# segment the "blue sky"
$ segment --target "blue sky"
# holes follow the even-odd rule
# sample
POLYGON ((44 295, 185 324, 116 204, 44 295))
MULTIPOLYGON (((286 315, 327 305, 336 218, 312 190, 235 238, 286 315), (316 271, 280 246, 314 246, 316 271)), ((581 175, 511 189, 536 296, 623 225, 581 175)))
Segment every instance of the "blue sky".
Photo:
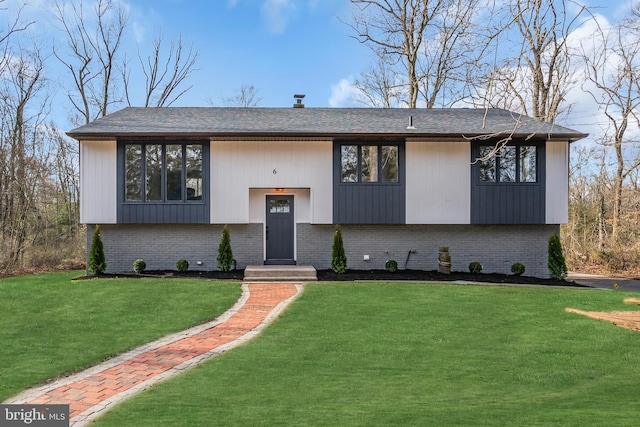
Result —
POLYGON ((221 98, 230 97, 242 86, 254 85, 262 99, 259 106, 272 107, 291 106, 294 93, 306 94, 305 105, 312 107, 336 106, 337 101, 332 99, 332 89, 344 79, 353 78, 366 68, 371 53, 368 48, 349 36, 351 30, 338 19, 348 20, 350 15, 349 0, 211 0, 207 1, 171 0, 128 0, 135 37, 143 44, 150 42, 161 28, 166 39, 182 34, 184 40, 191 42, 201 55, 197 65, 198 70, 190 81, 195 87, 175 105, 221 105, 221 98))
MULTIPOLYGON (((351 37, 352 31, 341 19, 348 22, 352 14, 350 0, 113 0, 127 7, 130 23, 123 49, 130 56, 136 53, 136 42, 143 52, 149 52, 153 39, 161 32, 166 42, 181 34, 185 43, 191 43, 200 55, 194 74, 188 81, 194 87, 173 106, 223 106, 223 98, 232 97, 242 86, 253 85, 262 99, 259 105, 265 107, 288 107, 294 102, 293 93, 306 94, 305 105, 309 107, 331 107, 362 106, 349 100, 349 83, 367 70, 372 60, 370 49, 351 37)), ((23 18, 38 20, 29 31, 46 43, 64 43, 63 35, 54 29, 48 7, 50 0, 4 0, 3 5, 9 8, 0 12, 0 22, 11 16, 13 5, 26 2, 23 18)), ((585 0, 594 11, 610 19, 615 17, 631 0, 585 0)), ((50 67, 62 76, 64 72, 54 58, 49 58, 50 67)), ((584 96, 573 101, 584 106, 584 96)), ((591 111, 583 112, 583 117, 590 117, 591 111)))
MULTIPOLYGON (((160 28, 167 39, 181 33, 185 40, 192 42, 201 55, 197 65, 199 69, 190 80, 195 87, 174 105, 222 105, 222 98, 233 96, 241 86, 254 85, 262 99, 259 106, 272 107, 284 107, 292 105, 294 93, 306 94, 305 105, 312 107, 327 107, 362 106, 350 100, 348 84, 368 68, 372 60, 371 50, 353 38, 351 29, 344 23, 350 20, 352 7, 349 0, 119 0, 128 5, 135 37, 143 44, 150 42, 160 28)), ((610 19, 617 16, 629 1, 585 0, 593 11, 610 19)), ((572 2, 568 2, 569 7, 577 7, 572 2)))

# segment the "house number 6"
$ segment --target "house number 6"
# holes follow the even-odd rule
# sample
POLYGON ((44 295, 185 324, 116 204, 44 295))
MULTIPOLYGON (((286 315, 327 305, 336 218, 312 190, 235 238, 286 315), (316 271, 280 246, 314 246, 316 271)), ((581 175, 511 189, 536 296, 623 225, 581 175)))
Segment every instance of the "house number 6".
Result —
POLYGON ((277 174, 277 169, 273 169, 273 174, 277 174))

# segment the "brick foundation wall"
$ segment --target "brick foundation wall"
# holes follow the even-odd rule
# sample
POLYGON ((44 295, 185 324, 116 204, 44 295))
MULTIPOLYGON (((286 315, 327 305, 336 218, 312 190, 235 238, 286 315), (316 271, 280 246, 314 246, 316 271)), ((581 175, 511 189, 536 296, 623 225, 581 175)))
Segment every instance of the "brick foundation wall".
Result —
MULTIPOLYGON (((549 277, 547 263, 548 237, 555 233, 559 233, 559 225, 502 225, 498 226, 462 225, 343 225, 342 230, 343 238, 349 269, 383 269, 386 261, 390 259, 396 260, 400 269, 437 270, 438 250, 440 246, 448 246, 452 261, 452 271, 461 271, 468 272, 468 264, 473 261, 481 262, 484 272, 489 273, 493 272, 511 274, 510 268, 513 263, 520 262, 526 266, 526 276, 549 277), (364 261, 364 255, 369 255, 369 261, 364 261)), ((334 226, 324 225, 297 224, 297 263, 301 265, 313 265, 319 269, 330 269, 334 226)))
MULTIPOLYGON (((400 269, 436 270, 439 246, 448 246, 452 261, 452 271, 468 271, 469 262, 478 261, 482 263, 484 272, 510 273, 510 267, 515 262, 524 263, 527 276, 548 277, 547 258, 548 237, 559 232, 559 225, 503 225, 499 226, 457 225, 344 225, 342 230, 349 269, 383 269, 386 260, 395 259, 400 269), (364 255, 369 255, 369 261, 364 261, 364 255)), ((177 261, 183 258, 189 261, 190 269, 205 271, 216 270, 216 257, 223 225, 101 225, 101 234, 107 260, 107 272, 132 271, 132 262, 138 258, 144 259, 148 270, 175 270, 177 261)), ((330 269, 334 226, 297 223, 297 265, 311 265, 319 269, 330 269)), ((250 265, 263 265, 263 224, 258 224, 230 225, 231 243, 238 270, 250 265)), ((87 249, 90 247, 95 226, 87 226, 87 249)))
MULTIPOLYGON (((217 253, 223 225, 101 225, 100 229, 107 263, 107 273, 133 271, 133 260, 140 258, 145 260, 148 270, 175 270, 177 261, 182 258, 190 262, 189 270, 209 271, 217 269, 217 253), (196 265, 199 260, 203 265, 196 265)), ((239 270, 250 264, 263 264, 262 224, 247 224, 229 226, 233 253, 239 270)), ((95 226, 87 226, 87 261, 95 226)))

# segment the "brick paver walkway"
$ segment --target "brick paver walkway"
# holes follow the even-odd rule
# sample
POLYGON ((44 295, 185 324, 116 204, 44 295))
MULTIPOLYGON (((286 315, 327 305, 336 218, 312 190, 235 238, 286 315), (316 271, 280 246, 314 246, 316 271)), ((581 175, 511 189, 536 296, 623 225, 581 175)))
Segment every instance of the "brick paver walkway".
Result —
POLYGON ((230 349, 254 337, 288 305, 302 291, 302 286, 297 284, 286 284, 244 283, 242 297, 232 308, 213 321, 161 339, 107 361, 94 367, 65 378, 26 391, 3 403, 24 404, 70 404, 71 425, 75 427, 83 426, 113 405, 128 398, 153 384, 179 373, 200 362, 230 349))

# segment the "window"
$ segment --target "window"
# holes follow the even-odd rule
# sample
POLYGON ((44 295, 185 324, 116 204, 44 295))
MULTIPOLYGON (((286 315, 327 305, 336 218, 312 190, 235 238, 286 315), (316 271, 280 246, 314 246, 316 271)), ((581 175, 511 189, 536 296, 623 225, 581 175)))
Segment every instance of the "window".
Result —
POLYGON ((288 200, 275 200, 271 199, 270 202, 269 213, 273 214, 277 214, 281 213, 285 214, 290 213, 290 201, 288 200))
POLYGON ((188 202, 201 201, 203 193, 203 146, 199 144, 161 144, 150 143, 146 144, 125 144, 124 148, 125 170, 125 202, 188 202))
POLYGON ((398 172, 398 145, 357 145, 342 145, 340 148, 341 182, 346 183, 375 183, 379 182, 392 183, 397 183, 399 175, 398 172))
MULTIPOLYGON (((479 162, 479 178, 482 183, 533 183, 537 182, 537 147, 533 145, 519 145, 517 146, 505 146, 494 155, 485 160, 479 162)), ((494 147, 492 146, 479 146, 479 159, 490 154, 494 147)))

